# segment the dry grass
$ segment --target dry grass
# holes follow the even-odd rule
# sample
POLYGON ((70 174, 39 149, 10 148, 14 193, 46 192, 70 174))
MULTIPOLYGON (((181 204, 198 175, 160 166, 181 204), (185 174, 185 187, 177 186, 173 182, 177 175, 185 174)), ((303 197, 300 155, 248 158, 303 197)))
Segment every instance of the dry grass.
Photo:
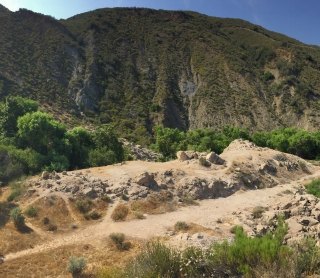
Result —
MULTIPOLYGON (((13 223, 9 222, 6 226, 0 229, 0 253, 5 254, 12 253, 10 252, 15 252, 30 248, 42 242, 42 241, 41 237, 34 232, 24 233, 19 232, 14 226, 13 223)), ((0 275, 2 278, 3 276, 0 275)))
POLYGON ((141 250, 141 244, 136 241, 131 241, 132 245, 130 250, 123 252, 119 251, 114 248, 109 248, 107 243, 103 244, 99 244, 99 247, 88 244, 72 245, 66 246, 45 252, 19 258, 0 265, 0 269, 1 277, 12 278, 39 277, 56 277, 67 278, 71 277, 66 268, 70 257, 75 256, 84 257, 88 264, 83 276, 84 277, 95 277, 95 272, 97 269, 114 266, 120 266, 127 263, 131 259, 141 250))
POLYGON ((130 204, 130 209, 134 212, 133 215, 138 212, 144 214, 160 214, 173 211, 176 210, 177 204, 173 201, 172 196, 169 192, 159 192, 161 193, 156 193, 152 194, 145 199, 133 201, 130 204))
POLYGON ((52 196, 45 197, 38 200, 31 206, 37 209, 37 215, 33 218, 29 218, 29 221, 34 225, 44 230, 48 230, 48 225, 44 224, 43 221, 44 217, 50 219, 48 224, 57 225, 57 231, 65 231, 71 229, 71 224, 75 221, 71 215, 69 210, 64 200, 61 198, 54 195, 50 195, 52 196))
POLYGON ((191 222, 192 223, 187 223, 182 221, 178 221, 186 224, 185 229, 177 229, 176 225, 177 225, 178 222, 176 223, 174 227, 169 229, 177 232, 183 232, 183 233, 187 232, 192 235, 196 233, 205 233, 212 236, 217 234, 215 231, 209 228, 207 228, 201 225, 191 222))
POLYGON ((70 199, 70 206, 72 210, 72 214, 76 216, 77 219, 82 221, 87 220, 83 223, 89 222, 87 221, 93 218, 90 217, 90 213, 94 212, 99 213, 102 217, 106 214, 109 203, 103 200, 99 199, 93 200, 85 198, 82 198, 78 199, 70 199), (79 201, 88 201, 90 204, 90 208, 86 211, 82 211, 82 213, 79 209, 79 201))
POLYGON ((128 215, 129 213, 129 209, 127 205, 123 204, 118 204, 113 211, 111 215, 111 218, 115 221, 124 221, 128 215))

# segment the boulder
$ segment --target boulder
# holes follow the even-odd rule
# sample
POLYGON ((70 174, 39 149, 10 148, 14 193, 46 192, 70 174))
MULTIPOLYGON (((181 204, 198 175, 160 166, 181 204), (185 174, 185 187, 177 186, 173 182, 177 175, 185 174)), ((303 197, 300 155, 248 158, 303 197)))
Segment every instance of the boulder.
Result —
POLYGON ((157 183, 154 179, 154 175, 147 172, 143 172, 135 178, 134 182, 141 186, 147 187, 151 189, 155 189, 158 188, 158 184, 157 183))
POLYGON ((178 160, 183 161, 189 160, 189 156, 185 153, 187 152, 182 151, 178 151, 176 155, 178 160))
POLYGON ((206 161, 207 160, 212 163, 215 164, 219 165, 223 165, 225 162, 225 160, 224 160, 218 155, 214 152, 210 152, 206 157, 206 161))

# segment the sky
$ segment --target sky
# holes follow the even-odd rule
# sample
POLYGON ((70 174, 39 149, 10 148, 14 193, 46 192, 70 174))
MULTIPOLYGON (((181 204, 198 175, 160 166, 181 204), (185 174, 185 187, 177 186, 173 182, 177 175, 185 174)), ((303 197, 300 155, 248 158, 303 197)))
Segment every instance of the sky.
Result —
POLYGON ((192 10, 212 16, 221 17, 240 18, 262 26, 270 30, 285 34, 308 44, 320 45, 320 34, 319 30, 320 24, 320 0, 0 0, 0 3, 14 12, 20 8, 26 8, 33 11, 52 16, 58 19, 70 17, 74 15, 99 8, 112 7, 145 7, 157 9, 176 10, 192 10))

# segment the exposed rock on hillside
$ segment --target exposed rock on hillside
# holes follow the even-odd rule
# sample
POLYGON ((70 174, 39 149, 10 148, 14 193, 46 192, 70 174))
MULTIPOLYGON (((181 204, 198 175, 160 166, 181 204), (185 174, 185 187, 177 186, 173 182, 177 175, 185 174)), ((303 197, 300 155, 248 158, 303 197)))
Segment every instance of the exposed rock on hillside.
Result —
POLYGON ((297 126, 312 130, 320 126, 318 103, 320 98, 320 51, 318 47, 307 46, 295 40, 241 20, 209 17, 192 12, 159 11, 133 8, 103 9, 81 14, 65 20, 58 20, 23 9, 13 13, 0 6, 0 19, 0 100, 11 94, 23 95, 40 101, 43 108, 68 121, 77 119, 91 117, 102 123, 113 122, 119 131, 134 138, 142 138, 151 133, 152 127, 157 124, 184 129, 206 127, 221 128, 227 124, 262 130, 286 126, 297 126))

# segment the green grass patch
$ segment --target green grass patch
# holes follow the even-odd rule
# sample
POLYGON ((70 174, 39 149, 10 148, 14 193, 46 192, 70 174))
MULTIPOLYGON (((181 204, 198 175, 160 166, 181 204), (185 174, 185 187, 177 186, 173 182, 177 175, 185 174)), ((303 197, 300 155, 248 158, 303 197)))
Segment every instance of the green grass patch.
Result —
POLYGON ((319 198, 320 196, 320 179, 316 179, 310 182, 310 183, 306 185, 306 189, 307 193, 311 194, 319 198))

